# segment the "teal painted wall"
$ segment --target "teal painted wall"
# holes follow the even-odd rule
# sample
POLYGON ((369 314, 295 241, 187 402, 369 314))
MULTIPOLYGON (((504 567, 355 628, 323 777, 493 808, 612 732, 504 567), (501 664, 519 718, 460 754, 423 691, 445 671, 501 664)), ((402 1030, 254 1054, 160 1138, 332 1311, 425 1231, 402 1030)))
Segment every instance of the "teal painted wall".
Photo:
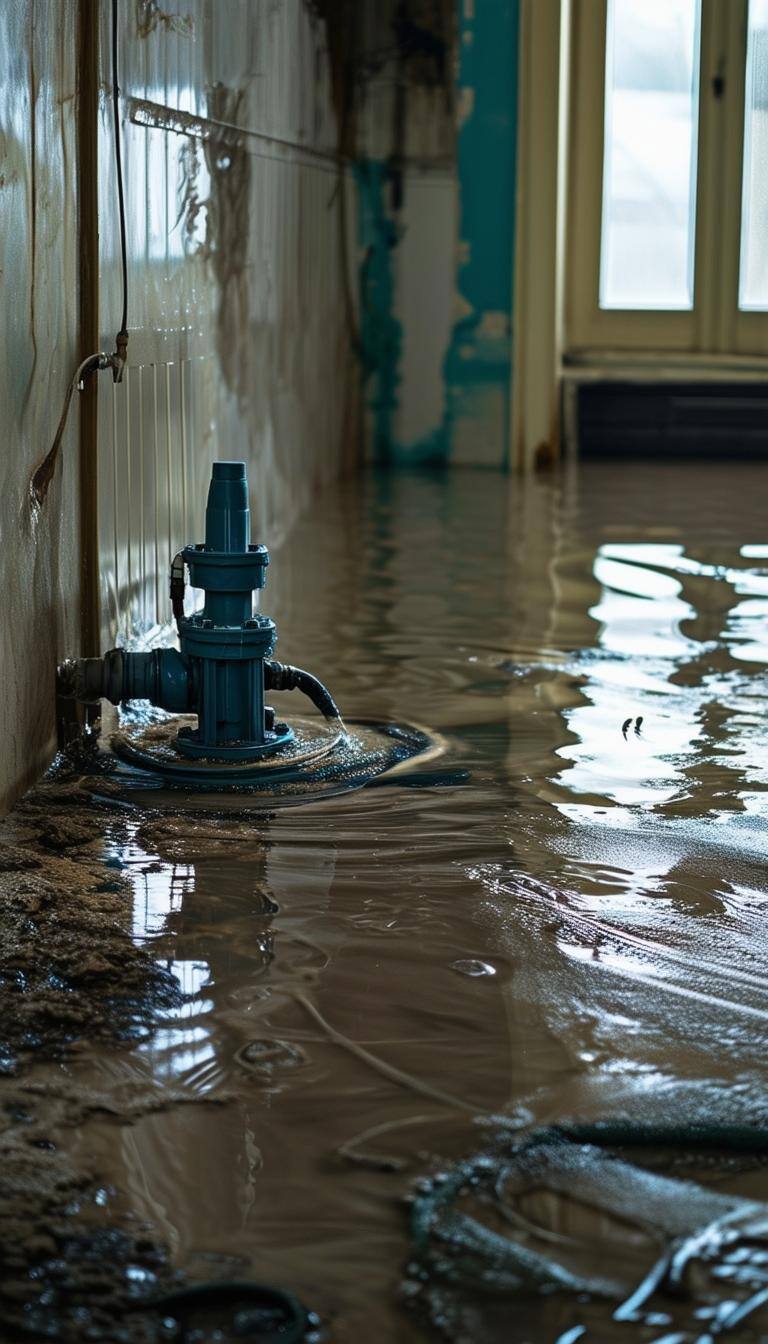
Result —
POLYGON ((459 0, 459 54, 458 103, 464 114, 458 137, 459 218, 459 260, 456 286, 466 315, 456 323, 445 363, 448 400, 447 455, 472 462, 474 441, 479 433, 485 436, 492 461, 508 463, 517 139, 519 0, 459 0))
MULTIPOLYGON (((376 458, 414 464, 463 463, 481 465, 508 464, 517 132, 519 0, 458 0, 458 46, 456 166, 451 208, 455 211, 455 238, 449 255, 438 245, 433 256, 424 247, 424 219, 415 230, 409 194, 431 169, 405 176, 405 209, 396 220, 390 213, 386 161, 369 162, 358 165, 361 326, 361 344, 372 451, 376 458), (426 332, 421 320, 416 335, 406 296, 398 292, 398 272, 408 270, 406 251, 417 231, 420 236, 418 263, 429 272, 423 278, 436 310, 450 303, 454 319, 426 332), (419 395, 419 379, 408 378, 410 360, 423 360, 425 339, 442 343, 432 360, 443 384, 435 401, 434 423, 415 440, 403 434, 402 424, 414 419, 403 399, 419 395)), ((450 198, 435 193, 437 210, 450 198)))

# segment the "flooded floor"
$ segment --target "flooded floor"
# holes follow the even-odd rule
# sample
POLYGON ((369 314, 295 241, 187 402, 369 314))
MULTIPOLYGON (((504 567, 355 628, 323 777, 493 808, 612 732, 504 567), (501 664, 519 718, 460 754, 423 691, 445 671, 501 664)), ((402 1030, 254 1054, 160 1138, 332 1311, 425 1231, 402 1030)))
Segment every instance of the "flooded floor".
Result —
MULTIPOLYGON (((447 1298, 424 1301, 412 1260, 406 1198, 416 1179, 479 1149, 495 1114, 513 1126, 621 1119, 640 1124, 768 1125, 763 1069, 768 1031, 766 821, 768 810, 768 535, 764 468, 756 465, 591 465, 523 485, 491 473, 374 476, 326 495, 273 558, 262 608, 279 623, 278 657, 310 668, 330 686, 345 716, 424 724, 447 739, 445 763, 471 772, 463 787, 378 787, 245 822, 136 814, 109 849, 132 881, 134 939, 180 982, 186 1001, 164 1009, 161 1028, 131 1046, 98 1045, 35 1074, 106 1092, 166 1088, 174 1103, 121 1126, 96 1115, 65 1140, 70 1160, 94 1165, 192 1278, 253 1278, 286 1286, 321 1316, 327 1338, 340 1344, 410 1344, 440 1337, 512 1341, 768 1339, 755 1314, 727 1331, 701 1297, 684 1322, 597 1316, 579 1293, 533 1294, 506 1306, 493 1327, 447 1298)), ((674 1170, 729 1195, 768 1201, 768 1175, 760 1163, 697 1162, 679 1152, 674 1170)), ((633 1231, 637 1204, 627 1204, 617 1225, 627 1290, 654 1264, 633 1231)))

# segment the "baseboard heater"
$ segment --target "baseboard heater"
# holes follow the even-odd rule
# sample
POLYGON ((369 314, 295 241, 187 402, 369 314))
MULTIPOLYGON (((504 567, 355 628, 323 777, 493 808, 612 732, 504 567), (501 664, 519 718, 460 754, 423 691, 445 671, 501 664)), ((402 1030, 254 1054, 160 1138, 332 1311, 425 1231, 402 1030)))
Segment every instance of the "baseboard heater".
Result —
POLYGON ((576 383, 572 394, 576 404, 571 406, 571 429, 579 453, 584 457, 648 456, 714 458, 768 458, 768 382, 620 382, 611 380, 576 383))

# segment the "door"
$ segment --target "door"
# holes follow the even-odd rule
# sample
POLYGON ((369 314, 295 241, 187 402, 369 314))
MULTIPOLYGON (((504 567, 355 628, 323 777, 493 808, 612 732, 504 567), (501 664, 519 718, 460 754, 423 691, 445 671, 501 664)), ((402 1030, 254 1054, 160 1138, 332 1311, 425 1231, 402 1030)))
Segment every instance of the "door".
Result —
POLYGON ((573 355, 628 350, 713 358, 724 364, 768 353, 768 0, 574 0, 573 15, 565 311, 565 350, 573 355))

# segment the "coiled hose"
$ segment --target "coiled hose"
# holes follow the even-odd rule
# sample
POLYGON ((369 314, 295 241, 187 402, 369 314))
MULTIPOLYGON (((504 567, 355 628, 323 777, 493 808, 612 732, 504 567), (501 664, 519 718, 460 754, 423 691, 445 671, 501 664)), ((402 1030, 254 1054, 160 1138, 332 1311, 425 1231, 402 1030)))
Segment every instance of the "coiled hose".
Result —
MULTIPOLYGON (((621 1118, 592 1122, 570 1122, 535 1129, 503 1151, 485 1150, 455 1164, 447 1170, 419 1182, 413 1196, 410 1219, 415 1269, 425 1283, 434 1276, 459 1292, 510 1295, 559 1291, 613 1298, 616 1289, 607 1281, 586 1279, 528 1245, 476 1217, 477 1199, 488 1202, 497 1212, 504 1212, 503 1179, 534 1149, 573 1146, 574 1156, 566 1159, 569 1164, 590 1148, 649 1148, 704 1149, 729 1154, 768 1155, 768 1125, 697 1121, 651 1125, 621 1118), (461 1207, 468 1192, 476 1203, 461 1207)), ((709 1261, 714 1262, 717 1248, 734 1249, 738 1233, 733 1209, 691 1233, 671 1232, 661 1257, 633 1293, 612 1312, 614 1321, 638 1321, 650 1296, 665 1284, 678 1293, 684 1268, 706 1249, 709 1261)), ((746 1299, 723 1303, 721 1327, 738 1325, 768 1301, 764 1247, 751 1266, 746 1299)), ((762 1238, 765 1234, 764 1207, 744 1200, 745 1214, 754 1214, 762 1238)), ((557 1344, 575 1344, 587 1331, 581 1325, 559 1337, 557 1344)), ((748 1250, 755 1238, 755 1229, 746 1221, 742 1229, 748 1250)), ((664 1344, 682 1344, 688 1333, 664 1334, 664 1344)))

